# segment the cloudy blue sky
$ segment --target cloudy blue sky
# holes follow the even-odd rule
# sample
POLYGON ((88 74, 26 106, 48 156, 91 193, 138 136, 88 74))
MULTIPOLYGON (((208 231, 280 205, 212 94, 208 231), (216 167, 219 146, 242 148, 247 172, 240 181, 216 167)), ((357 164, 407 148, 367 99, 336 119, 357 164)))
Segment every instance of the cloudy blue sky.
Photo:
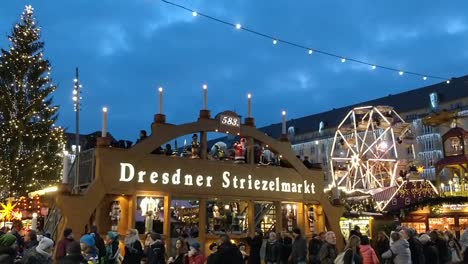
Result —
MULTIPOLYGON (((80 68, 83 93, 82 130, 89 133, 101 129, 101 106, 109 106, 109 129, 116 137, 134 140, 140 129, 148 129, 158 108, 157 86, 165 87, 164 110, 170 123, 183 123, 195 120, 202 105, 202 85, 205 81, 209 86, 209 107, 214 114, 224 110, 235 110, 242 115, 246 115, 246 93, 253 93, 253 113, 259 126, 279 122, 281 110, 286 109, 290 119, 439 82, 380 70, 373 71, 366 67, 315 54, 310 56, 302 50, 282 45, 272 45, 271 41, 219 24, 166 4, 158 0, 120 0, 40 1, 7 0, 2 2, 0 9, 0 47, 5 48, 9 45, 6 37, 27 3, 33 5, 46 45, 45 56, 50 59, 53 67, 52 75, 59 88, 55 95, 55 102, 61 106, 59 124, 74 131, 74 116, 71 98, 75 65, 80 68)), ((213 16, 244 25, 250 28, 315 48, 401 69, 448 77, 455 77, 468 74, 468 1, 418 1, 396 0, 392 1, 298 0, 251 0, 227 1, 173 0, 179 3, 213 16)))

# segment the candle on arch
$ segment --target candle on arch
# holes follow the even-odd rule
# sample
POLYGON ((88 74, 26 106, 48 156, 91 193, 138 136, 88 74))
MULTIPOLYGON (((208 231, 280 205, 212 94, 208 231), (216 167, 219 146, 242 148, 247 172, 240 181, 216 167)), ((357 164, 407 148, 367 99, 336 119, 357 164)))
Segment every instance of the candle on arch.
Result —
POLYGON ((159 92, 159 113, 162 114, 163 112, 163 88, 161 87, 158 88, 159 92))
POLYGON ((103 137, 107 137, 108 125, 108 109, 107 107, 103 107, 102 110, 103 113, 102 134, 101 136, 103 137))
POLYGON ((282 134, 285 135, 286 133, 286 111, 282 111, 282 134))
POLYGON ((250 92, 247 96, 248 100, 248 116, 249 118, 252 117, 252 104, 251 106, 252 100, 250 92))
POLYGON ((207 84, 204 84, 203 87, 203 95, 204 95, 203 99, 204 97, 203 102, 203 107, 206 111, 207 107, 207 88, 208 88, 207 84))

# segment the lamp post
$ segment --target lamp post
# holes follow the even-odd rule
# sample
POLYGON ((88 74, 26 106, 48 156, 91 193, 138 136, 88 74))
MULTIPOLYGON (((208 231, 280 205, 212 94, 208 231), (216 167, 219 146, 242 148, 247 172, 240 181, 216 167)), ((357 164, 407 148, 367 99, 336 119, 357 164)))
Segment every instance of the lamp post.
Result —
POLYGON ((203 87, 203 109, 205 110, 209 109, 207 107, 207 84, 204 84, 203 87))
POLYGON ((282 111, 282 134, 285 135, 286 135, 286 111, 282 111))
POLYGON ((74 188, 75 192, 77 192, 78 185, 79 179, 79 164, 80 142, 80 111, 81 91, 82 86, 79 81, 79 71, 77 66, 76 68, 76 75, 74 81, 73 99, 74 103, 74 110, 76 114, 75 119, 76 130, 75 133, 75 161, 74 159, 75 167, 74 188))
POLYGON ((252 100, 250 92, 247 96, 248 100, 248 117, 251 118, 252 116, 252 104, 251 106, 252 100))

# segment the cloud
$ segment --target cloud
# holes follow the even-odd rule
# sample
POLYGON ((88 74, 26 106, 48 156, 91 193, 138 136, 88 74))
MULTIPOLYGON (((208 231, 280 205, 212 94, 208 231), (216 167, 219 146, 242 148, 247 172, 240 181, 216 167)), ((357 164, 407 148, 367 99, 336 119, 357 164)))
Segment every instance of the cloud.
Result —
POLYGON ((383 43, 387 42, 407 40, 412 40, 416 39, 421 36, 424 32, 422 29, 393 26, 391 27, 387 27, 379 28, 375 36, 376 40, 383 43))
POLYGON ((109 25, 101 25, 98 30, 97 35, 98 33, 98 50, 100 55, 105 56, 110 56, 114 55, 119 52, 127 52, 131 49, 128 41, 128 37, 126 31, 120 25, 116 24, 111 24, 109 25))
POLYGON ((447 22, 445 24, 445 30, 447 34, 453 35, 463 33, 468 30, 468 25, 463 19, 459 18, 449 18, 447 22))

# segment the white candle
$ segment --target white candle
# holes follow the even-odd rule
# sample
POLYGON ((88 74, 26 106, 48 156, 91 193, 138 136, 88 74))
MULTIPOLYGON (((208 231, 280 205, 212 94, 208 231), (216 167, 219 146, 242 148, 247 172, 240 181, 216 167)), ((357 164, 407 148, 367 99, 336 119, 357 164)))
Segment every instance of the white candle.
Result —
POLYGON ((248 100, 248 116, 249 118, 252 117, 251 101, 251 96, 250 92, 247 96, 248 100))
POLYGON ((159 113, 162 114, 163 112, 163 88, 161 87, 159 87, 159 113))
POLYGON ((286 133, 286 111, 282 111, 282 134, 285 135, 286 133))
POLYGON ((68 184, 68 170, 69 172, 68 163, 68 151, 64 151, 63 156, 63 176, 62 183, 64 184, 68 184))
POLYGON ((37 213, 33 213, 32 218, 32 224, 31 229, 35 231, 37 230, 37 213))
POLYGON ((207 107, 207 86, 205 83, 203 86, 203 96, 204 94, 203 106, 206 111, 207 107))
POLYGON ((107 137, 108 121, 108 111, 107 107, 103 107, 102 112, 103 112, 102 129, 102 135, 100 136, 104 137, 102 138, 107 137))

